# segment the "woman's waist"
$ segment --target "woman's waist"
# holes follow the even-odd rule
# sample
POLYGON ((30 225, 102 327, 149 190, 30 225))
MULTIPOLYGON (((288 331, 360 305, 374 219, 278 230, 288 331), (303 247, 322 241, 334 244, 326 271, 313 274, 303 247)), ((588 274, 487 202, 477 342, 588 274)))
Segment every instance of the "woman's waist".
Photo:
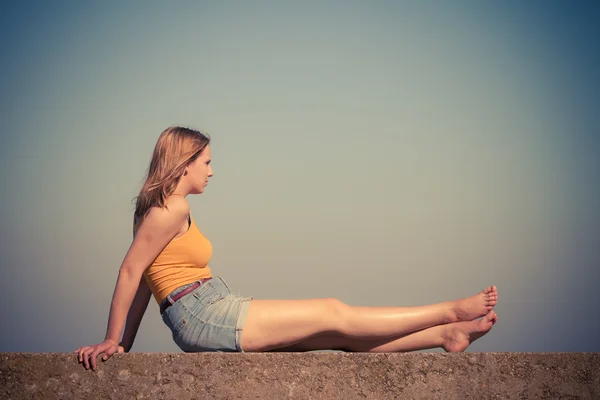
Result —
POLYGON ((159 308, 161 316, 166 309, 183 297, 193 292, 207 282, 212 280, 212 276, 205 278, 188 283, 183 285, 176 288, 171 292, 159 303, 159 308))
POLYGON ((176 290, 183 290, 187 286, 203 279, 212 278, 212 274, 211 270, 208 266, 203 268, 185 268, 156 271, 146 271, 144 275, 147 282, 158 304, 160 304, 165 298, 176 290))

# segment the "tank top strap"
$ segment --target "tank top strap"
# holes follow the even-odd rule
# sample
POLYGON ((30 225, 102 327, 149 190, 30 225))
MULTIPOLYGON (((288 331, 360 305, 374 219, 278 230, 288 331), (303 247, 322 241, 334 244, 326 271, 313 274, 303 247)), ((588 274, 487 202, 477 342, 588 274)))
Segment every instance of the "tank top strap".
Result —
MULTIPOLYGON (((145 216, 147 216, 150 211, 151 210, 148 210, 145 215, 144 218, 142 218, 138 220, 135 214, 134 212, 133 228, 134 234, 134 236, 140 223, 144 220, 145 216)), ((191 228, 192 222, 191 209, 188 213, 188 229, 191 228)))

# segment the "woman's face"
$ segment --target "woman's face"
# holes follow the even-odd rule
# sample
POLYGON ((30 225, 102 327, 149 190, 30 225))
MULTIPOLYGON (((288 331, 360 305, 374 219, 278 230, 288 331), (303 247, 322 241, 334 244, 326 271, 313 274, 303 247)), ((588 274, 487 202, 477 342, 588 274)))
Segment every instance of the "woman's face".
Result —
POLYGON ((190 193, 195 194, 201 194, 208 183, 208 179, 214 174, 210 165, 211 160, 210 149, 208 145, 197 158, 186 167, 187 174, 186 177, 190 184, 191 189, 190 193))

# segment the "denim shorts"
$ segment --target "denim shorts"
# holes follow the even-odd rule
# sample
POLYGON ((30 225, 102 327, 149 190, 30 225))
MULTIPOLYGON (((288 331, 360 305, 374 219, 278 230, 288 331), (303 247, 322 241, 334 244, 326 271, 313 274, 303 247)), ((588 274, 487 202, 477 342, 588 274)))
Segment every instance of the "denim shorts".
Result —
MULTIPOLYGON (((230 352, 241 352, 241 337, 252 297, 243 297, 232 293, 223 279, 215 275, 212 279, 202 284, 193 291, 187 294, 170 306, 162 315, 163 322, 170 328, 175 343, 185 352, 205 352, 209 351, 230 352)), ((192 285, 192 283, 180 287, 171 292, 168 297, 172 296, 192 285)), ((163 302, 169 301, 166 298, 163 302)))

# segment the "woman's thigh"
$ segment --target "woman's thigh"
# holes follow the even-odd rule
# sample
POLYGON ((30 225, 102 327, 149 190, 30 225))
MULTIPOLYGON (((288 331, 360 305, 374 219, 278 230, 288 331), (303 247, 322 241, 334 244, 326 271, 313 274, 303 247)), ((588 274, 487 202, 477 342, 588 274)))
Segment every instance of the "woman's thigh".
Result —
POLYGON ((273 352, 302 352, 315 351, 328 350, 352 352, 355 351, 363 351, 355 349, 357 348, 356 344, 360 342, 360 339, 353 339, 337 334, 321 334, 323 335, 318 335, 299 342, 290 346, 271 350, 273 352))
POLYGON ((340 331, 340 324, 343 320, 343 315, 348 306, 336 299, 310 299, 306 300, 251 300, 241 339, 241 347, 243 351, 267 351, 275 349, 288 347, 314 336, 326 333, 336 333, 340 331))

